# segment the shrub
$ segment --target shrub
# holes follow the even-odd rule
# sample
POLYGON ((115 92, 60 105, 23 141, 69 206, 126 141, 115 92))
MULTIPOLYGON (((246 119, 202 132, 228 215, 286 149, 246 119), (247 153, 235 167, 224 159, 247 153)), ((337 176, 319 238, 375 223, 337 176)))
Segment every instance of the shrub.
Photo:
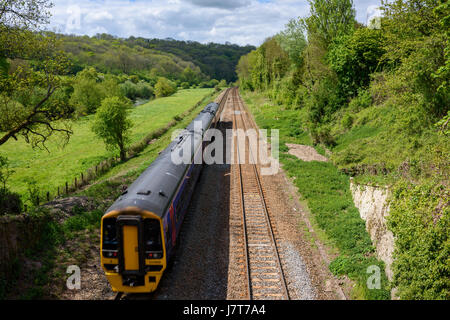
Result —
POLYGON ((137 93, 138 97, 145 99, 148 99, 153 97, 154 95, 154 90, 152 86, 147 83, 143 81, 141 81, 136 85, 137 93))
POLYGON ((30 204, 35 207, 39 205, 40 195, 40 191, 36 181, 32 178, 28 179, 27 178, 26 184, 27 182, 27 199, 30 204))
POLYGON ((177 88, 175 84, 171 81, 161 76, 155 86, 155 93, 156 97, 166 97, 172 95, 177 92, 177 88))
POLYGON ((137 84, 139 81, 139 77, 135 75, 131 75, 129 78, 132 83, 137 84))
POLYGON ((336 143, 334 137, 331 135, 329 126, 320 126, 322 127, 317 127, 312 129, 311 132, 311 136, 315 144, 321 143, 330 146, 334 146, 336 143))
POLYGON ((337 82, 334 75, 329 75, 320 82, 316 84, 306 101, 306 105, 308 109, 308 120, 313 124, 326 123, 330 122, 334 113, 342 107, 345 101, 343 97, 339 93, 337 82))
POLYGON ((380 68, 379 62, 382 56, 385 52, 383 45, 385 40, 383 34, 380 30, 365 28, 358 28, 352 35, 339 38, 332 45, 327 55, 327 59, 333 71, 337 73, 340 83, 340 89, 345 96, 355 96, 359 88, 368 86, 370 81, 370 74, 380 68))
POLYGON ((190 88, 190 84, 187 82, 183 82, 182 84, 181 82, 181 87, 184 89, 189 89, 190 88))
POLYGON ((20 214, 22 210, 22 203, 20 195, 16 193, 11 192, 8 190, 1 190, 0 193, 0 215, 9 214, 20 214))
POLYGON ((223 79, 217 84, 219 88, 223 88, 227 87, 227 81, 224 79, 223 79))
POLYGON ((128 80, 120 85, 121 93, 129 99, 134 101, 138 98, 148 99, 154 96, 154 92, 153 88, 149 84, 144 81, 141 81, 136 84, 131 81, 128 80))
POLYGON ((348 113, 344 115, 341 121, 342 126, 347 129, 350 129, 352 127, 354 119, 353 118, 350 114, 348 114, 348 113))
POLYGON ((415 185, 405 181, 398 181, 393 190, 393 198, 390 204, 391 209, 388 224, 396 239, 396 246, 394 254, 394 261, 392 266, 394 274, 394 285, 398 287, 398 293, 402 299, 441 299, 446 300, 450 299, 450 268, 448 262, 450 251, 449 233, 450 227, 450 208, 448 204, 448 188, 437 182, 423 183, 415 185))
POLYGON ((120 88, 122 92, 127 98, 131 100, 135 100, 137 98, 138 94, 137 86, 132 82, 128 80, 129 81, 123 82, 125 83, 120 84, 120 88))
POLYGON ((368 107, 372 104, 372 98, 368 90, 359 90, 357 96, 350 101, 349 105, 349 109, 353 112, 358 112, 368 107))

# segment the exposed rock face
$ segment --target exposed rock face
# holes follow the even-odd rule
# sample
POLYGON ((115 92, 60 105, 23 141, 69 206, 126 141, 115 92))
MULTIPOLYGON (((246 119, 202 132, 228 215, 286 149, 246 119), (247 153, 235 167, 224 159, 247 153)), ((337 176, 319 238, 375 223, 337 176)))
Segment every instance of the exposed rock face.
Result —
POLYGON ((391 266, 393 261, 392 257, 394 249, 394 237, 392 232, 387 227, 386 222, 386 218, 389 214, 389 205, 387 201, 389 194, 389 190, 384 188, 378 187, 358 185, 352 182, 351 182, 350 186, 353 197, 354 204, 359 210, 361 218, 366 221, 366 228, 376 249, 377 256, 386 264, 385 272, 390 282, 393 278, 393 274, 391 270, 391 266))

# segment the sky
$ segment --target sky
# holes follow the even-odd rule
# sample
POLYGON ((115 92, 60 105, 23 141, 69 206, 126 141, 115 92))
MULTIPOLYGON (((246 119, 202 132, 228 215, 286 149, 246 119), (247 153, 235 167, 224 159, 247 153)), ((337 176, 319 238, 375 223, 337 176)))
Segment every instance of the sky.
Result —
MULTIPOLYGON (((211 42, 220 43, 228 42, 241 45, 253 45, 258 46, 263 43, 266 38, 280 32, 290 19, 307 16, 309 12, 308 0, 156 0, 52 0, 54 6, 51 10, 52 15, 48 29, 61 33, 93 36, 97 33, 106 33, 124 38, 131 36, 150 38, 171 38, 179 40, 190 40, 205 43, 211 42)), ((376 14, 374 9, 380 4, 380 0, 354 0, 358 21, 366 24, 367 18, 376 14)))

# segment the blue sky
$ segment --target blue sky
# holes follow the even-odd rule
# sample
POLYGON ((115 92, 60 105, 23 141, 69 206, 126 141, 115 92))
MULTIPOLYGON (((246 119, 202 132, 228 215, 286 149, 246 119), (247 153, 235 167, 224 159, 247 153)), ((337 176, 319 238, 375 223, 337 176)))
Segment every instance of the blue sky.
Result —
MULTIPOLYGON (((259 46, 266 38, 279 32, 290 19, 307 15, 309 11, 308 1, 294 0, 52 0, 54 5, 49 29, 59 32, 82 35, 86 34, 91 36, 97 33, 109 33, 120 37, 139 36, 150 38, 165 38, 169 37, 180 40, 192 40, 204 43, 211 42, 225 43, 226 41, 242 45, 249 44, 259 46)), ((368 15, 372 15, 373 7, 380 4, 380 0, 354 0, 358 21, 365 23, 368 15)))

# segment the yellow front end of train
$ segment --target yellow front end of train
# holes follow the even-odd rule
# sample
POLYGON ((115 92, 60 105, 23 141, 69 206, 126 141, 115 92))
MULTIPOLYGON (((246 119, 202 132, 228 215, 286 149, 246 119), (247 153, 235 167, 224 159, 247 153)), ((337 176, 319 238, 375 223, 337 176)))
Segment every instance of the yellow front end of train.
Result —
POLYGON ((163 233, 163 226, 161 218, 153 213, 140 210, 137 208, 128 208, 125 210, 117 211, 113 211, 107 214, 102 218, 101 227, 101 264, 107 278, 114 292, 137 293, 148 293, 156 290, 166 267, 167 263, 163 233))

